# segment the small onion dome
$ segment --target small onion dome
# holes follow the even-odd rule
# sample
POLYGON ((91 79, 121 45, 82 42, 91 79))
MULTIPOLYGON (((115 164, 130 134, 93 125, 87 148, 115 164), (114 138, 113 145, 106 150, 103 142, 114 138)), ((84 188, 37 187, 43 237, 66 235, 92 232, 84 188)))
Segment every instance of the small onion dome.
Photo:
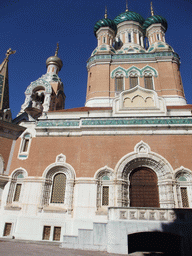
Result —
POLYGON ((107 18, 103 18, 105 19, 102 19, 96 22, 95 26, 94 27, 94 33, 96 37, 96 32, 102 27, 110 27, 113 31, 114 29, 115 35, 117 31, 117 28, 115 22, 112 20, 107 18))
POLYGON ((126 11, 126 12, 119 14, 114 20, 115 24, 117 25, 125 21, 134 21, 139 22, 142 26, 145 20, 141 15, 135 12, 130 11, 126 11))
POLYGON ((63 65, 63 63, 61 59, 57 56, 53 56, 49 57, 46 61, 46 66, 50 65, 52 65, 50 64, 55 65, 59 67, 59 71, 60 71, 63 65))
POLYGON ((146 19, 143 25, 143 29, 146 30, 150 25, 155 24, 161 23, 164 28, 165 28, 165 33, 167 30, 168 25, 166 19, 161 16, 157 15, 153 15, 155 16, 152 16, 146 19))

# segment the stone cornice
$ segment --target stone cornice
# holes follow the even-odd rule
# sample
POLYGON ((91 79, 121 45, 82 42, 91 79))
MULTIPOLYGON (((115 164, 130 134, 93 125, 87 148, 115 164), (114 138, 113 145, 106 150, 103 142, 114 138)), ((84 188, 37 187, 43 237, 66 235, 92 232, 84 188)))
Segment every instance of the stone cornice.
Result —
POLYGON ((130 117, 100 118, 82 118, 70 120, 65 120, 61 119, 55 120, 41 120, 37 122, 36 128, 37 136, 71 136, 94 135, 112 135, 135 134, 141 132, 148 134, 192 134, 192 117, 169 117, 142 117, 134 118, 130 117))

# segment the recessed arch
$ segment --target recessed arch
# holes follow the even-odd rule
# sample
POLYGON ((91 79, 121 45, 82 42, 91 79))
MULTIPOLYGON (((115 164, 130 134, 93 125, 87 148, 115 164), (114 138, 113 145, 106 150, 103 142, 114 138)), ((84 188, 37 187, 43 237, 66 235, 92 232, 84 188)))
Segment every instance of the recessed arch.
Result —
POLYGON ((115 173, 120 186, 118 194, 117 202, 118 206, 130 206, 130 197, 129 190, 130 182, 129 184, 130 175, 135 169, 140 168, 148 168, 155 172, 157 176, 157 183, 159 190, 159 199, 160 207, 166 208, 175 206, 174 200, 173 187, 173 170, 171 166, 167 160, 163 157, 156 153, 152 152, 149 146, 141 140, 135 147, 134 151, 126 155, 120 159, 115 168, 115 173), (167 180, 166 184, 165 184, 164 180, 167 180))

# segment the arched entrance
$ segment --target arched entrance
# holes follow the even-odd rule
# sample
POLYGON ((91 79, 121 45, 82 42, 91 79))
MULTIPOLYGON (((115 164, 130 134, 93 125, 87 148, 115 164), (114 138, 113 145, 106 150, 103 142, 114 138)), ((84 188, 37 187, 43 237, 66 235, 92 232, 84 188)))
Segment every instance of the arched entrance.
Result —
POLYGON ((159 195, 157 183, 157 177, 154 171, 153 172, 150 168, 144 167, 139 167, 132 171, 130 175, 130 206, 133 207, 159 207, 159 195))

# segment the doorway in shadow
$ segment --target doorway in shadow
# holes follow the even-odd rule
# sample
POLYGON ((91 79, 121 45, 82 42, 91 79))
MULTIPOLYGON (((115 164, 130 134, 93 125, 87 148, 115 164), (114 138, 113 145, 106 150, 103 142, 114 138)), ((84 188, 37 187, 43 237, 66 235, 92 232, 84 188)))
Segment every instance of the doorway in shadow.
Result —
POLYGON ((171 233, 154 231, 155 232, 142 232, 130 234, 128 236, 128 253, 141 252, 146 252, 148 253, 143 253, 143 255, 166 255, 173 256, 171 255, 177 256, 181 256, 181 249, 182 237, 179 235, 171 233))

